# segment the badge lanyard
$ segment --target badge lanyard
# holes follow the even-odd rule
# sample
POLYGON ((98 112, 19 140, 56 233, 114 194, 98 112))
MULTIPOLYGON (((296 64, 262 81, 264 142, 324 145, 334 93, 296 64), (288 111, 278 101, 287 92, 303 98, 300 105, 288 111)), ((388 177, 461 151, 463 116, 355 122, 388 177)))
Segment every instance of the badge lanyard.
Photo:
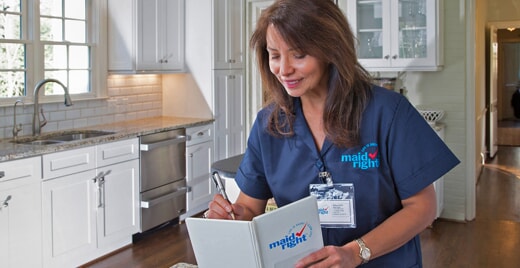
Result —
POLYGON ((315 164, 319 171, 318 173, 318 177, 321 183, 317 184, 310 184, 309 188, 310 194, 317 197, 318 209, 322 228, 356 228, 354 198, 354 185, 351 183, 333 183, 332 174, 326 170, 324 162, 322 158, 315 164))

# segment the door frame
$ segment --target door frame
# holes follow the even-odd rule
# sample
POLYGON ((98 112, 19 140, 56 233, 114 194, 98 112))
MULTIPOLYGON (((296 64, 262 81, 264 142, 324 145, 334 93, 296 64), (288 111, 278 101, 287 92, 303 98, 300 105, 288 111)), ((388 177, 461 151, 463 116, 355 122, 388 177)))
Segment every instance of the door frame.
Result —
POLYGON ((497 144, 498 128, 498 119, 497 115, 498 111, 498 79, 498 66, 499 68, 498 55, 499 45, 497 38, 497 31, 500 29, 506 29, 510 27, 520 28, 520 21, 492 21, 487 23, 489 38, 487 46, 488 52, 487 72, 486 101, 487 112, 486 115, 486 144, 488 148, 488 157, 493 158, 496 154, 498 146, 497 144))

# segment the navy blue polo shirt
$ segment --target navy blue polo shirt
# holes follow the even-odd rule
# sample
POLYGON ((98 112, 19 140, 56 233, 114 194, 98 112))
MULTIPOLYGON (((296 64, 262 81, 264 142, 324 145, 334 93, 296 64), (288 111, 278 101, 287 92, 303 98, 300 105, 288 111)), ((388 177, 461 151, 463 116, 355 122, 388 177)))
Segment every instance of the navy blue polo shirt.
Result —
MULTIPOLYGON (((321 152, 318 151, 302 112, 300 100, 295 98, 295 110, 294 135, 290 137, 276 137, 268 134, 266 127, 269 108, 265 108, 259 112, 248 139, 248 146, 235 178, 238 185, 245 194, 258 199, 266 199, 274 197, 279 207, 309 195, 309 184, 323 183, 318 176, 318 172, 325 170, 331 173, 334 183, 353 183, 355 195, 356 228, 323 228, 324 244, 341 246, 367 233, 402 208, 401 200, 409 198, 431 184, 459 163, 456 157, 412 105, 401 95, 383 88, 373 86, 372 96, 363 114, 360 145, 350 148, 339 148, 326 139, 321 152)), ((366 267, 421 267, 422 260, 419 240, 417 236, 400 248, 384 256, 371 260, 366 267)))

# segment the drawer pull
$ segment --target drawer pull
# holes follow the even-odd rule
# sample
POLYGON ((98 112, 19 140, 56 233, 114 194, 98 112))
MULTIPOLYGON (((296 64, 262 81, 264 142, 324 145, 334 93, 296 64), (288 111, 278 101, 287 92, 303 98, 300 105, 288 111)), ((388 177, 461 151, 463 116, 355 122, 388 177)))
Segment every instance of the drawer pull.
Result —
POLYGON ((11 199, 11 195, 8 195, 0 207, 0 212, 2 209, 3 208, 7 208, 9 206, 9 202, 11 199))
POLYGON ((141 201, 141 208, 151 208, 151 207, 161 203, 186 194, 186 193, 191 191, 191 187, 187 186, 188 187, 181 187, 174 191, 154 199, 150 200, 145 200, 141 201))
POLYGON ((140 144, 140 150, 143 151, 150 151, 154 149, 170 145, 186 142, 186 136, 179 136, 177 137, 172 139, 168 139, 153 143, 145 144, 140 144))

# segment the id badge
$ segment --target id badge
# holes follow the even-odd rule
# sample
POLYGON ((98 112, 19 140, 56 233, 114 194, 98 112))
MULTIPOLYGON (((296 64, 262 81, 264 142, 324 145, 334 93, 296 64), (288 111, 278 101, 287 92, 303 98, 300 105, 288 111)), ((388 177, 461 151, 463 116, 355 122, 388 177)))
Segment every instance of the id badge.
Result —
POLYGON ((324 228, 356 228, 355 206, 354 201, 354 187, 352 183, 340 183, 338 184, 334 183, 332 188, 331 186, 326 184, 312 184, 309 186, 310 194, 316 196, 321 226, 324 228))

